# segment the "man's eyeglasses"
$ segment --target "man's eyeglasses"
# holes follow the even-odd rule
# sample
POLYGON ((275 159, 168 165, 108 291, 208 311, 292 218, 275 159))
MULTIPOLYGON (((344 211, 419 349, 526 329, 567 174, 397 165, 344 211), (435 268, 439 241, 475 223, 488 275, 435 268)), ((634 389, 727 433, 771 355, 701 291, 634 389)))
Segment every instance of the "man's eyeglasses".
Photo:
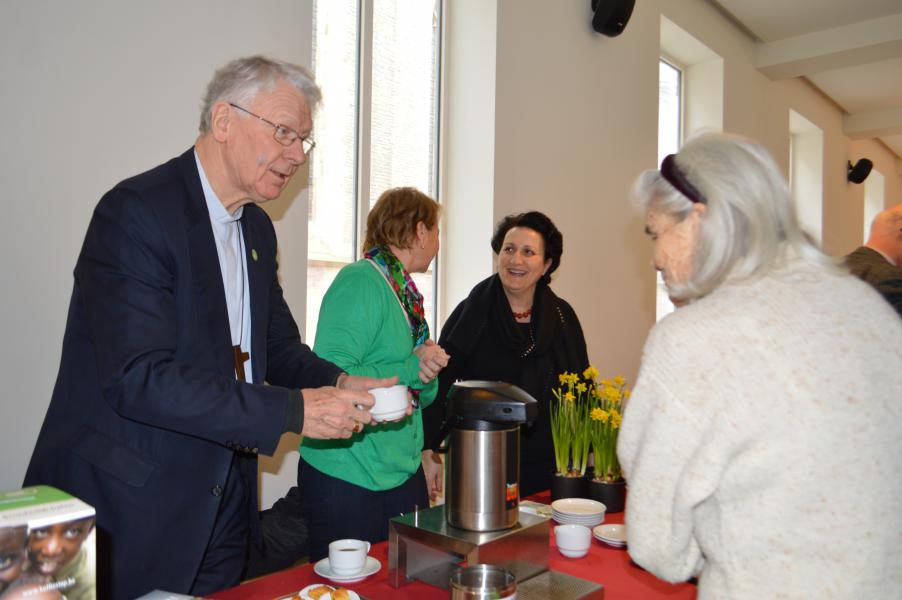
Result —
POLYGON ((291 146, 296 140, 300 139, 302 148, 305 155, 310 153, 314 148, 316 144, 314 140, 308 137, 303 137, 291 128, 275 123, 244 108, 233 103, 229 103, 230 106, 258 119, 262 122, 274 128, 274 138, 277 142, 286 147, 291 146))

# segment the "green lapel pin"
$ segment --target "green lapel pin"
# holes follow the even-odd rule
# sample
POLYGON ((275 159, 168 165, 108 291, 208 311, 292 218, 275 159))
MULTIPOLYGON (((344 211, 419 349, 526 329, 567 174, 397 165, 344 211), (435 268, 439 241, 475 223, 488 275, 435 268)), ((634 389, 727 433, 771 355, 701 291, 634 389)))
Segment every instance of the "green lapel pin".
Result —
POLYGON ((252 248, 251 254, 252 258, 255 262, 258 260, 258 257, 256 249, 252 248))

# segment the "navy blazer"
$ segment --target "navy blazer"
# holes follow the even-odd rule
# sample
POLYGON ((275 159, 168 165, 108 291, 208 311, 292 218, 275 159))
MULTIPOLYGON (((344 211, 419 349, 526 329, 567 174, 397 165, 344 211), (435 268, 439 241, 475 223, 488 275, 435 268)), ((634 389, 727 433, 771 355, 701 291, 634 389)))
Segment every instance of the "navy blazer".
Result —
POLYGON ((270 218, 257 205, 245 205, 241 221, 247 252, 254 381, 273 384, 268 386, 236 382, 225 294, 213 234, 192 148, 177 158, 117 185, 102 198, 93 214, 76 267, 59 371, 52 399, 25 477, 25 485, 52 484, 96 507, 98 528, 109 537, 112 550, 112 596, 129 599, 156 588, 182 593, 190 589, 212 531, 226 477, 236 456, 247 478, 252 498, 248 512, 256 518, 256 452, 272 454, 287 423, 290 404, 299 402, 299 388, 333 385, 341 370, 316 356, 302 341, 277 279, 276 238, 270 218))

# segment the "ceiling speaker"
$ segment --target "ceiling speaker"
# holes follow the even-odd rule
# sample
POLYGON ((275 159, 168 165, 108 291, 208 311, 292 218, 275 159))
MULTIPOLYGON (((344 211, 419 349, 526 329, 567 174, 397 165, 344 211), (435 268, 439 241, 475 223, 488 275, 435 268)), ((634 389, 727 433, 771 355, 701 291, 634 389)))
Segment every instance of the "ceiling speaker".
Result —
POLYGON ((623 32, 630 18, 634 8, 635 0, 590 0, 592 10, 594 14, 592 21, 593 29, 597 32, 612 37, 617 36, 623 32))
POLYGON ((865 181, 872 169, 873 165, 872 161, 866 158, 858 159, 854 167, 850 161, 848 163, 848 180, 853 183, 859 184, 865 181))

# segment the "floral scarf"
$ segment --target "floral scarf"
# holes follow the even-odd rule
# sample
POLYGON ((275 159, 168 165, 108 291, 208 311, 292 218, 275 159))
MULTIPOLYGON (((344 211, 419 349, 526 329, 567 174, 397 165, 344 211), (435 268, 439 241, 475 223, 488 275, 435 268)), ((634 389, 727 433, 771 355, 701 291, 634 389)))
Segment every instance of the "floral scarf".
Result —
POLYGON ((429 330, 425 315, 422 295, 418 290, 410 275, 399 260, 384 246, 375 246, 365 253, 365 258, 373 262, 382 271, 398 298, 407 314, 413 340, 415 348, 421 345, 429 338, 429 330))

